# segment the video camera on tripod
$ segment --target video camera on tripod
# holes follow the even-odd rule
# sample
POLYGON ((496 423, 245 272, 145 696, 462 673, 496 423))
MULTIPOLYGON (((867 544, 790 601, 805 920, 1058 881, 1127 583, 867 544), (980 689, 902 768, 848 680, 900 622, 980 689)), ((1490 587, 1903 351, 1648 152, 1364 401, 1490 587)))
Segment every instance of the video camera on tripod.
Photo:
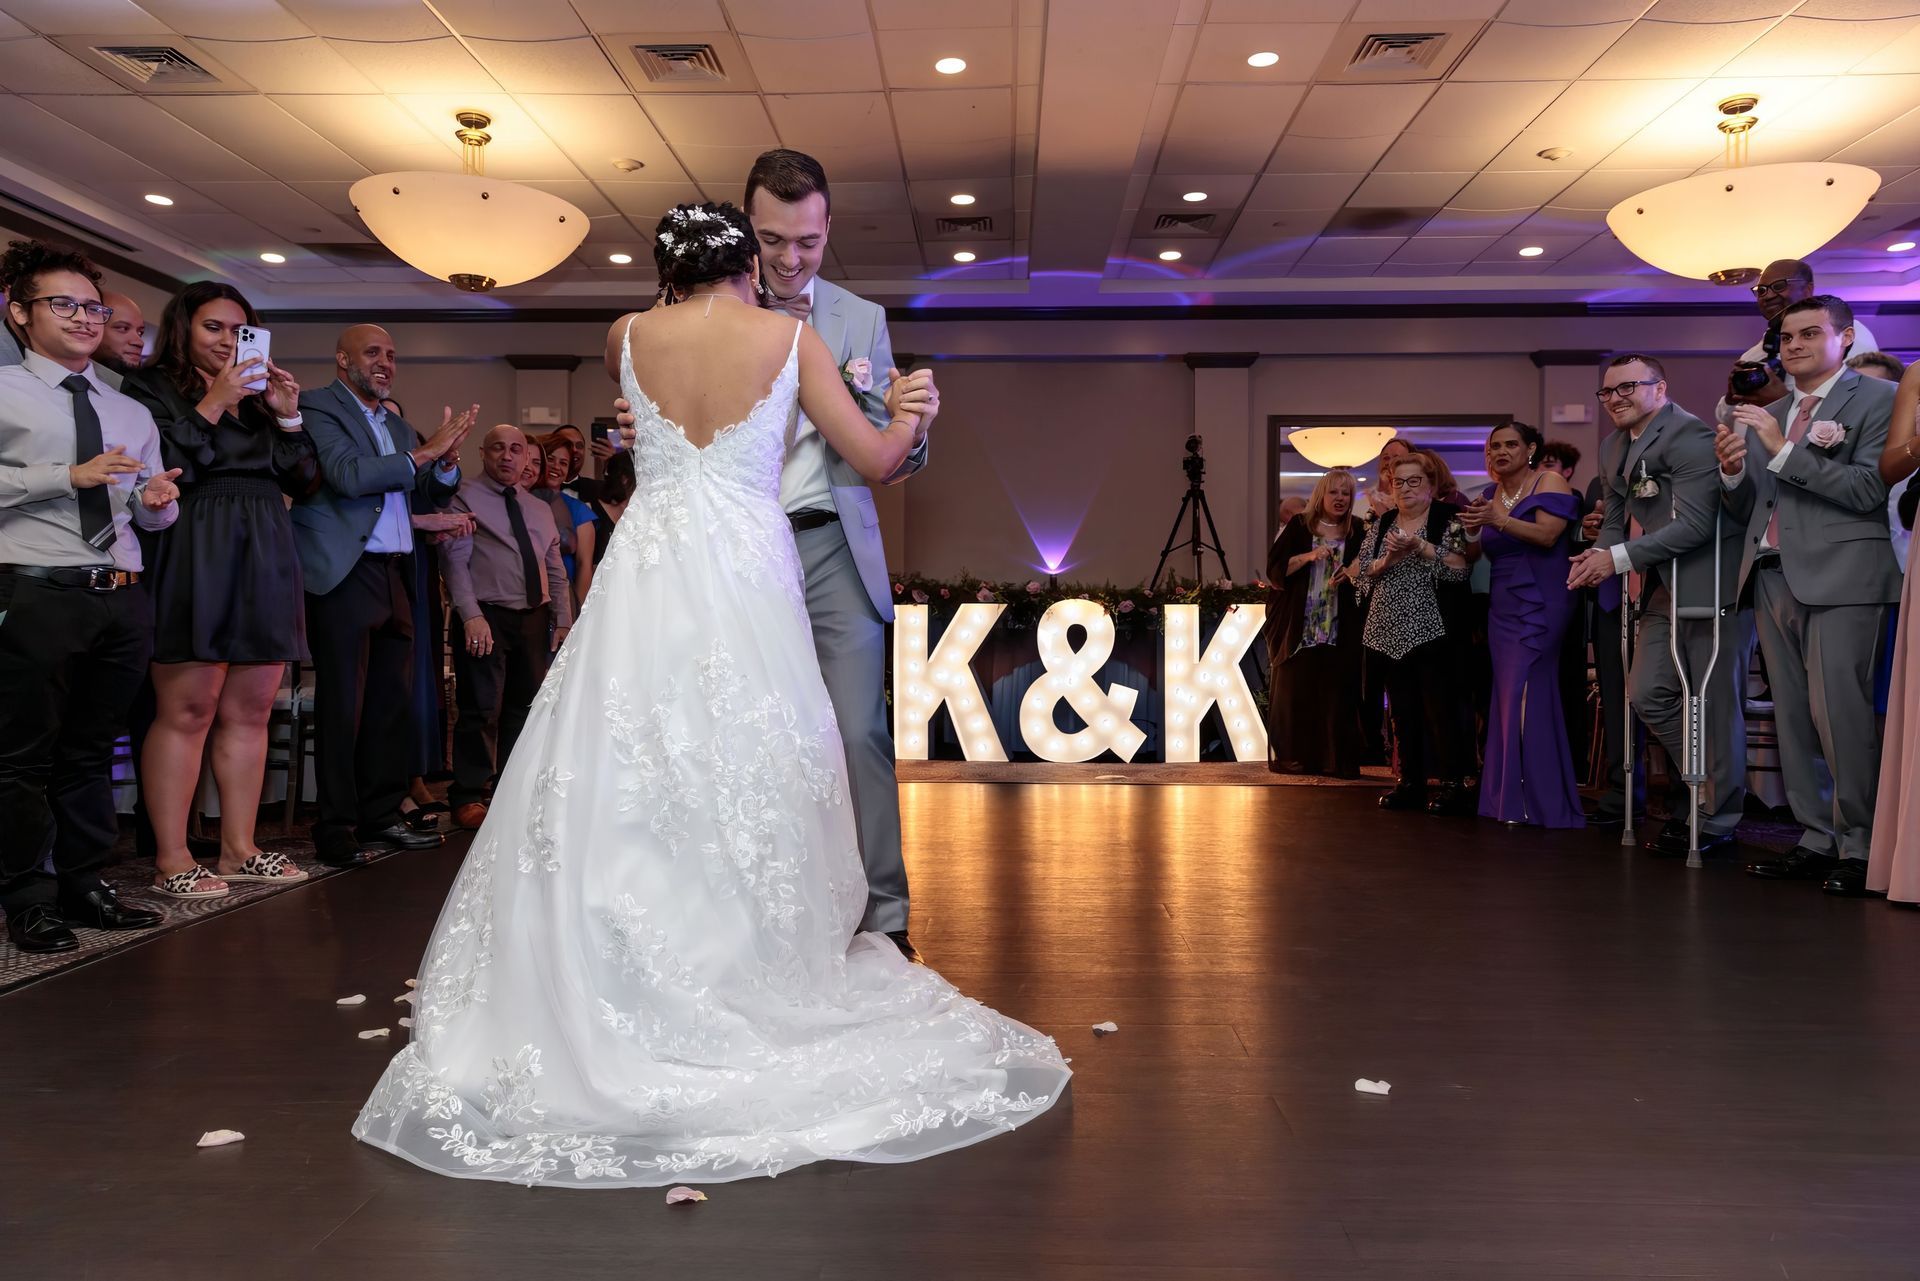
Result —
POLYGON ((1196 432, 1188 437, 1185 444, 1186 456, 1183 460, 1182 466, 1190 485, 1196 487, 1204 485, 1205 460, 1201 452, 1202 436, 1196 432))
POLYGON ((1202 437, 1198 432, 1187 436, 1182 466, 1188 485, 1149 585, 1158 587, 1175 551, 1190 549, 1193 559, 1193 582, 1203 580, 1203 554, 1210 551, 1219 559, 1222 577, 1231 579, 1231 575, 1204 490, 1205 459, 1201 451, 1202 437), (1177 541, 1183 522, 1189 524, 1189 538, 1183 542, 1177 541), (1210 541, 1201 535, 1203 518, 1210 541))

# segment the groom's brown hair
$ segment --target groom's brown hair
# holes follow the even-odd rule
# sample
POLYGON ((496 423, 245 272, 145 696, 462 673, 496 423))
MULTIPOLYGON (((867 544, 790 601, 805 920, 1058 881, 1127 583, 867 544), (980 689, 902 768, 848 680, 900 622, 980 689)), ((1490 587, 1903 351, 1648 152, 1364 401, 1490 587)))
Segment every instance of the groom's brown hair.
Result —
POLYGON ((784 148, 766 151, 756 159, 747 177, 743 207, 750 211, 753 197, 758 190, 764 189, 776 199, 789 204, 795 203, 816 192, 823 197, 827 213, 831 214, 831 197, 824 169, 816 159, 804 153, 784 148))

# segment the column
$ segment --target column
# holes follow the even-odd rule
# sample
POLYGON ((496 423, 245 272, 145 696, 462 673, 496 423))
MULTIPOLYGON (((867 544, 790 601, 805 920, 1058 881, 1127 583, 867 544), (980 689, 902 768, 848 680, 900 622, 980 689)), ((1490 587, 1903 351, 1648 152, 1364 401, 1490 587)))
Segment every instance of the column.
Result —
POLYGON ((1540 400, 1536 424, 1549 440, 1565 440, 1580 450, 1582 457, 1574 482, 1575 492, 1582 492, 1598 467, 1600 444, 1612 427, 1604 420, 1594 396, 1599 368, 1612 352, 1589 350, 1541 350, 1530 353, 1531 362, 1540 370, 1540 400))

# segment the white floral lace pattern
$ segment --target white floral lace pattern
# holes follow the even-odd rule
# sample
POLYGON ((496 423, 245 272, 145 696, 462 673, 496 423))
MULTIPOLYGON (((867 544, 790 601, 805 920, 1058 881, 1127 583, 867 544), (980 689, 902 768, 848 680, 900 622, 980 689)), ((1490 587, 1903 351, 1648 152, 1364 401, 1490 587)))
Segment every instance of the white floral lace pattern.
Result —
POLYGON ((845 779, 844 751, 815 657, 790 526, 778 503, 779 473, 799 380, 792 352, 770 392, 748 417, 698 450, 648 400, 626 362, 622 382, 639 418, 635 498, 619 525, 589 601, 544 682, 422 960, 412 1041, 392 1060, 352 1128, 359 1139, 448 1177, 587 1189, 770 1176, 819 1159, 909 1161, 997 1135, 1037 1116, 1059 1098, 1071 1074, 1051 1039, 970 999, 875 935, 855 935, 867 894, 845 779))

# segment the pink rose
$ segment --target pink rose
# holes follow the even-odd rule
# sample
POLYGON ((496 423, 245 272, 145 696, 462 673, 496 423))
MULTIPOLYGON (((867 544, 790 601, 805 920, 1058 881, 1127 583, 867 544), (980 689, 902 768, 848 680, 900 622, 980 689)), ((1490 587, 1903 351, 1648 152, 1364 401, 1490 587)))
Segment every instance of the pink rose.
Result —
POLYGON ((912 592, 912 598, 915 603, 920 604, 926 604, 929 599, 928 594, 921 590, 917 589, 912 592))
POLYGON ((1029 581, 1026 585, 1026 591, 1030 594, 1038 594, 1042 585, 1037 581, 1029 581))
POLYGON ((1130 600, 1122 600, 1117 607, 1119 613, 1124 614, 1133 612, 1136 607, 1134 602, 1130 600))
POLYGON ((855 393, 871 392, 873 385, 872 362, 866 358, 856 358, 849 361, 842 371, 844 380, 855 393))
POLYGON ((982 603, 993 603, 994 597, 992 592, 989 588, 982 587, 976 594, 976 600, 982 603))
POLYGON ((905 590, 904 585, 900 583, 893 583, 893 594, 898 595, 903 594, 905 590))
POLYGON ((1805 438, 1809 444, 1822 448, 1830 448, 1839 444, 1845 439, 1846 428, 1835 420, 1817 420, 1810 425, 1805 438))
POLYGON ((940 590, 940 596, 943 600, 950 598, 951 594, 950 589, 943 587, 940 590))

